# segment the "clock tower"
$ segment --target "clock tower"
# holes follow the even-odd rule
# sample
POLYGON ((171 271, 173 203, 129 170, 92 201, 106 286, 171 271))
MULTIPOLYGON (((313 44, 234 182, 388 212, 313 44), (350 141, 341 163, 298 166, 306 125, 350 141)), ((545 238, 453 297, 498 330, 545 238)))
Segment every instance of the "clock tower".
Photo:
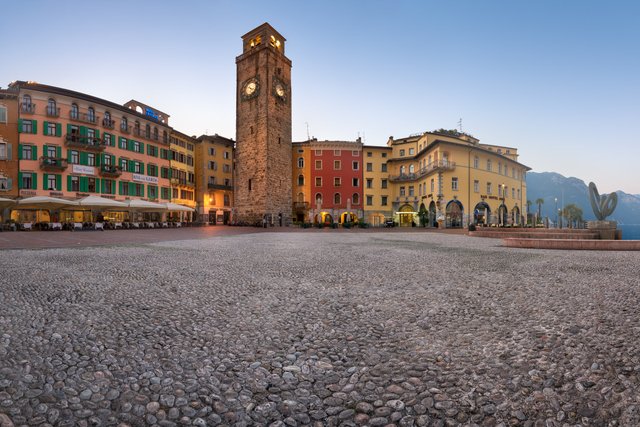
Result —
POLYGON ((242 36, 243 53, 236 58, 237 70, 236 115, 236 156, 234 190, 235 220, 253 224, 265 218, 278 224, 282 218, 282 225, 290 222, 292 209, 291 146, 292 131, 291 108, 291 62, 285 55, 285 39, 267 22, 242 36))

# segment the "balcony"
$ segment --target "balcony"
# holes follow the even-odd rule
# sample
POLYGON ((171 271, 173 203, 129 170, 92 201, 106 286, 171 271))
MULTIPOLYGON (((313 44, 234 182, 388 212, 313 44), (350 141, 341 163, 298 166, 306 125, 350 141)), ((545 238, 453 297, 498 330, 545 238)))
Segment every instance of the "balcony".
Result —
POLYGON ((307 211, 309 208, 309 202, 294 202, 294 211, 307 211))
POLYGON ((170 184, 173 186, 179 186, 177 185, 186 186, 192 186, 195 184, 193 183, 187 182, 187 179, 181 178, 171 178, 170 180, 170 184))
POLYGON ((110 119, 104 118, 102 121, 102 125, 104 128, 112 130, 115 126, 115 121, 110 119))
POLYGON ((87 150, 96 151, 104 151, 106 147, 106 144, 98 138, 94 137, 83 136, 75 134, 65 134, 65 141, 68 147, 72 147, 79 148, 87 150))
POLYGON ((40 169, 48 171, 61 171, 67 169, 68 163, 67 159, 52 157, 44 156, 39 158, 40 164, 40 169))
POLYGON ((32 103, 21 103, 20 106, 20 112, 23 113, 29 114, 33 114, 35 113, 36 105, 32 103))
POLYGON ((121 124, 120 129, 121 132, 125 134, 130 134, 131 130, 131 127, 124 124, 121 124))
POLYGON ((432 163, 428 164, 426 167, 419 169, 416 173, 402 174, 396 176, 392 176, 388 179, 393 182, 399 182, 414 181, 430 173, 435 172, 451 171, 455 169, 456 165, 455 162, 453 162, 442 160, 432 163))
POLYGON ((49 117, 59 117, 60 113, 60 108, 53 107, 51 106, 47 106, 46 111, 46 115, 49 117))
POLYGON ((70 119, 73 120, 86 123, 95 124, 97 123, 97 118, 95 115, 91 114, 81 113, 73 111, 71 111, 70 114, 70 119))
POLYGON ((233 186, 227 185, 216 184, 208 183, 207 188, 210 189, 215 189, 222 190, 233 191, 233 186))
POLYGON ((100 173, 102 176, 113 177, 119 177, 122 173, 122 168, 118 166, 110 165, 102 165, 100 168, 100 173))
POLYGON ((158 135, 155 135, 150 132, 146 132, 146 130, 143 130, 138 128, 134 128, 133 131, 134 135, 140 137, 156 141, 160 140, 159 139, 158 135))

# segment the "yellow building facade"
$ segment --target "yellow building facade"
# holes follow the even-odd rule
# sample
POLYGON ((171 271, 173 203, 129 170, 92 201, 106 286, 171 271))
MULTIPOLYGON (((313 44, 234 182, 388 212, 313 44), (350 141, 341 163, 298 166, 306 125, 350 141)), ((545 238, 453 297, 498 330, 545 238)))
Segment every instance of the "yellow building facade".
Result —
POLYGON ((234 141, 216 134, 214 135, 202 135, 195 140, 195 167, 196 199, 197 221, 207 223, 211 225, 220 224, 229 224, 234 220, 232 208, 234 192, 233 188, 234 176, 234 141))
POLYGON ((392 200, 393 189, 389 180, 388 163, 391 158, 393 148, 385 146, 363 146, 363 186, 365 221, 375 227, 384 225, 385 220, 393 218, 392 200))
POLYGON ((390 137, 386 145, 392 150, 391 158, 388 162, 389 180, 392 186, 392 214, 397 225, 404 226, 420 225, 453 228, 466 227, 470 224, 504 226, 521 225, 526 217, 526 173, 530 168, 518 162, 517 148, 481 144, 475 137, 455 131, 440 130, 397 139, 390 137))
POLYGON ((292 192, 293 208, 292 217, 294 222, 302 222, 309 221, 309 212, 312 207, 311 180, 311 150, 307 142, 294 142, 292 145, 292 192))
POLYGON ((171 194, 171 202, 194 208, 196 207, 196 202, 195 195, 196 191, 195 184, 195 151, 196 139, 172 129, 170 136, 170 172, 171 194))

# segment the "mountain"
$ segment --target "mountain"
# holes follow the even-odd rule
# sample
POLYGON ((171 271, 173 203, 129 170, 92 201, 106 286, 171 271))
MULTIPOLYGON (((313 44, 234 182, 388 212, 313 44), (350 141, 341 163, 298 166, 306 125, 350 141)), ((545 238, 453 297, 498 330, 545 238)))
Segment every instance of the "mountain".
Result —
MULTIPOLYGON (((535 202, 539 197, 545 201, 542 207, 542 216, 554 221, 556 217, 556 203, 555 198, 557 198, 557 209, 561 209, 563 205, 574 204, 582 209, 584 220, 591 220, 595 219, 589 200, 588 185, 583 181, 574 177, 566 177, 554 172, 527 172, 527 199, 532 202, 530 211, 537 214, 538 208, 535 202)), ((640 224, 640 195, 628 194, 618 190, 618 203, 614 213, 606 219, 615 220, 622 224, 640 224)))

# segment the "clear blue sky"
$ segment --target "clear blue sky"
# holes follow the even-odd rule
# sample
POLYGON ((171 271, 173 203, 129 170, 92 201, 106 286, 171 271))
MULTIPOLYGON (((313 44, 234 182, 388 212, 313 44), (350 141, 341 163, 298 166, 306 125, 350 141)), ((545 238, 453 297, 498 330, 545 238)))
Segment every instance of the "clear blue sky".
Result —
POLYGON ((30 80, 79 91, 120 103, 136 98, 171 115, 170 125, 187 134, 217 133, 235 139, 235 57, 241 53, 241 35, 267 21, 287 38, 286 52, 292 63, 293 141, 307 139, 307 122, 310 135, 322 139, 354 140, 360 134, 369 145, 384 145, 390 135, 397 137, 439 128, 455 128, 462 117, 463 130, 487 143, 518 147, 521 161, 538 172, 553 171, 595 182, 603 193, 619 189, 640 195, 640 139, 635 131, 640 120, 640 1, 477 1, 244 1, 74 1, 0 0, 2 15, 0 85, 4 87, 13 80, 30 80))

